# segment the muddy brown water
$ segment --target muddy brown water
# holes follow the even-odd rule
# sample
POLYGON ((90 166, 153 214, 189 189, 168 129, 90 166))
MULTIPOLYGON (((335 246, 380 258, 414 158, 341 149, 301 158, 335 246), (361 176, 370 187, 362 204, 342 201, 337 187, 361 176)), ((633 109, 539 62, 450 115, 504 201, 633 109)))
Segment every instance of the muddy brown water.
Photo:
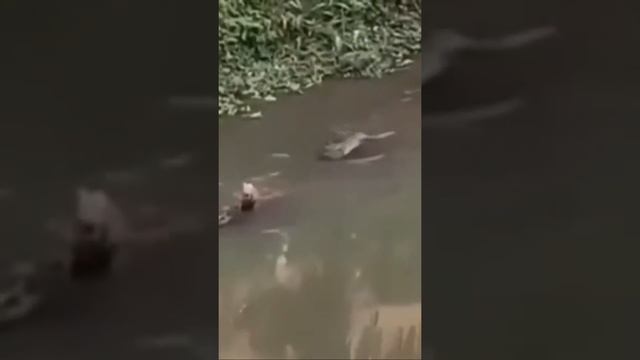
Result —
MULTIPOLYGON (((378 80, 360 81, 331 81, 300 96, 290 96, 262 110, 266 117, 259 120, 228 120, 221 123, 219 168, 221 185, 219 195, 221 204, 233 203, 232 192, 238 191, 244 179, 273 172, 281 173, 263 184, 285 192, 284 197, 266 202, 246 219, 219 230, 220 297, 233 297, 234 287, 243 282, 250 282, 257 271, 267 278, 272 274, 280 242, 276 236, 260 234, 263 229, 278 228, 288 231, 291 238, 291 258, 319 257, 331 279, 315 296, 325 299, 320 302, 300 299, 302 323, 313 324, 315 336, 309 341, 306 356, 316 358, 344 358, 347 310, 345 304, 347 283, 357 267, 364 269, 363 276, 382 303, 401 304, 420 302, 421 181, 420 152, 421 141, 420 92, 414 93, 409 100, 404 92, 420 90, 419 70, 415 67, 378 80), (318 156, 323 144, 331 137, 330 128, 342 126, 370 133, 397 131, 396 135, 386 139, 367 143, 354 156, 386 155, 383 159, 367 164, 319 161, 318 156), (272 158, 271 153, 287 153, 291 158, 272 158)), ((222 355, 230 357, 231 327, 221 316, 220 333, 222 355)), ((271 332, 286 331, 290 324, 284 321, 271 327, 271 332)), ((235 303, 222 310, 228 312, 234 309, 235 303)))

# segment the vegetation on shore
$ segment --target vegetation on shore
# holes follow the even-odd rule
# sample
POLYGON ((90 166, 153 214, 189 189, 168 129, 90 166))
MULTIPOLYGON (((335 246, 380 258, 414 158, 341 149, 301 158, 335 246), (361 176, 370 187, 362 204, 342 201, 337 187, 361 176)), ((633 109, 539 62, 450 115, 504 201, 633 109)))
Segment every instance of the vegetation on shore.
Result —
POLYGON ((299 0, 221 0, 219 4, 219 101, 218 110, 220 116, 241 114, 252 117, 258 117, 260 113, 253 113, 250 104, 253 100, 273 101, 277 95, 285 93, 299 93, 329 77, 378 77, 405 67, 411 63, 411 57, 419 51, 421 36, 421 0, 307 0, 303 2, 299 0))

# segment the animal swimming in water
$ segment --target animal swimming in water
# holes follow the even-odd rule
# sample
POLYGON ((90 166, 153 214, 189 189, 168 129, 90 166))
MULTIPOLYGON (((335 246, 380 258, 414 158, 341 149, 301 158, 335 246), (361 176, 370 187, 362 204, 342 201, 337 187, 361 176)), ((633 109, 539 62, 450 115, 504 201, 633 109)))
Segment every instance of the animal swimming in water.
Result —
POLYGON ((350 154, 354 150, 362 145, 366 140, 381 140, 396 134, 392 131, 372 135, 362 132, 340 131, 335 132, 336 137, 326 144, 321 155, 321 159, 328 160, 339 160, 344 158, 350 154))
POLYGON ((260 198, 260 194, 256 187, 251 182, 243 182, 242 191, 239 195, 239 204, 231 206, 225 206, 219 211, 218 222, 218 226, 221 227, 226 225, 238 218, 242 213, 251 212, 254 210, 258 199, 260 198))
POLYGON ((253 211, 255 207, 257 199, 258 199, 259 195, 258 191, 254 185, 245 181, 243 184, 243 188, 241 196, 240 205, 240 210, 244 212, 253 211))

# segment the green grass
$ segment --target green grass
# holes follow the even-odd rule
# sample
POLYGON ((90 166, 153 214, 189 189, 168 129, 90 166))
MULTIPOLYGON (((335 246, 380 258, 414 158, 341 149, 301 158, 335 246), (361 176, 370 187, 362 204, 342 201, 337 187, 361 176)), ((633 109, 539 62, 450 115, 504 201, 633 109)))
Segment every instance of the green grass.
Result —
POLYGON ((311 0, 303 3, 299 0, 220 0, 219 12, 219 115, 241 115, 258 117, 249 104, 255 101, 275 101, 277 95, 287 93, 300 93, 312 86, 319 84, 328 77, 362 77, 367 78, 378 77, 405 67, 411 63, 411 57, 420 50, 421 28, 421 3, 417 0, 311 0))

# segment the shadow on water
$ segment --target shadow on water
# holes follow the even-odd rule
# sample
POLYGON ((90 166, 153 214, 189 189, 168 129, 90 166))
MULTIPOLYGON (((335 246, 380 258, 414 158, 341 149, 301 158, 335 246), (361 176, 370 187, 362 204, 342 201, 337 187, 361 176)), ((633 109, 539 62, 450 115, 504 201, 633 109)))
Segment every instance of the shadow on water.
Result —
MULTIPOLYGON (((2 4, 2 22, 9 30, 3 43, 4 58, 1 73, 0 141, 5 149, 0 155, 0 188, 5 189, 0 204, 0 215, 4 220, 0 232, 0 263, 5 264, 16 259, 45 258, 60 253, 63 245, 44 229, 47 221, 72 211, 75 187, 79 185, 99 186, 135 204, 147 204, 203 219, 214 213, 216 170, 212 137, 216 134, 215 113, 175 112, 165 105, 169 95, 213 93, 215 88, 214 47, 201 46, 211 38, 203 10, 172 2, 138 2, 114 1, 89 4, 73 1, 41 4, 9 1, 2 4), (193 162, 184 168, 168 170, 159 165, 160 160, 184 153, 192 154, 193 162), (139 182, 113 182, 104 173, 113 171, 139 175, 139 182)), ((195 338, 194 342, 212 357, 216 350, 209 345, 215 333, 216 310, 211 307, 217 291, 209 283, 218 270, 211 265, 216 249, 214 229, 176 239, 144 250, 122 268, 114 278, 100 284, 72 286, 33 317, 0 332, 0 358, 9 360, 54 358, 75 359, 197 358, 190 349, 167 349, 163 352, 145 350, 136 344, 137 338, 182 332, 195 338)))
MULTIPOLYGON (((270 333, 308 333, 306 338, 294 340, 299 355, 314 358, 344 358, 349 315, 348 298, 354 272, 360 269, 365 283, 381 304, 404 304, 420 302, 420 109, 418 69, 414 68, 379 80, 329 82, 301 96, 287 97, 264 111, 265 117, 259 121, 229 119, 220 125, 220 205, 233 203, 232 192, 239 191, 242 180, 278 171, 278 176, 265 180, 263 185, 284 191, 284 197, 268 201, 246 220, 220 229, 220 293, 228 303, 224 314, 237 308, 248 290, 238 290, 243 285, 257 292, 255 283, 273 282, 274 263, 282 241, 277 237, 260 233, 265 229, 280 228, 290 234, 290 260, 319 258, 323 265, 323 278, 315 289, 302 290, 289 310, 297 320, 274 319, 267 326, 270 333), (366 165, 318 161, 319 152, 331 135, 330 129, 342 126, 372 134, 393 130, 397 132, 394 137, 365 144, 357 156, 386 155, 383 159, 366 165), (287 153, 289 158, 272 157, 271 153, 287 153), (410 97, 404 93, 412 90, 418 92, 410 97)), ((231 346, 231 323, 221 317, 220 331, 221 349, 225 357, 244 356, 224 348, 231 346)), ((278 307, 264 305, 273 313, 278 307)))

